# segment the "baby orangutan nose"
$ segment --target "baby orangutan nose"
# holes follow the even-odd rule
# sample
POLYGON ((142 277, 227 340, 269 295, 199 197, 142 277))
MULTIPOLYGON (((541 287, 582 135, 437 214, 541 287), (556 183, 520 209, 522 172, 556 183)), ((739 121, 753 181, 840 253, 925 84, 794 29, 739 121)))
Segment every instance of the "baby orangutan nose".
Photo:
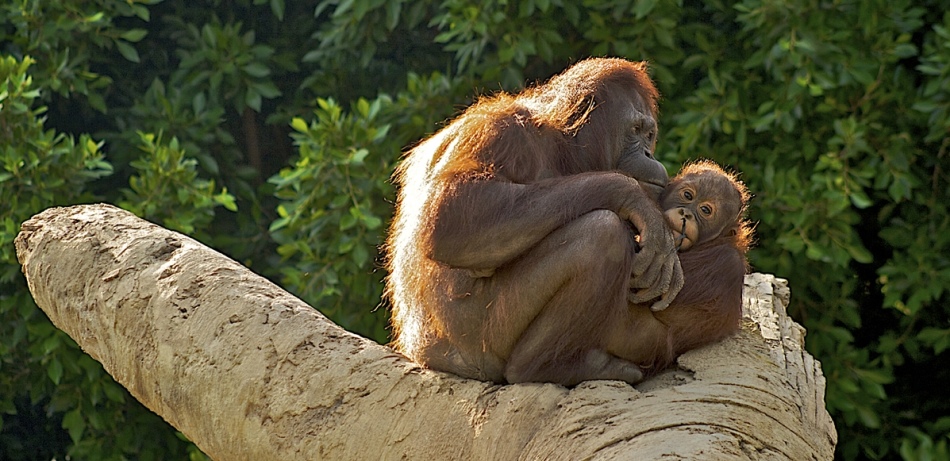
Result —
POLYGON ((697 243, 699 230, 695 217, 692 211, 685 207, 675 207, 667 210, 665 213, 668 225, 675 235, 675 243, 678 251, 682 251, 688 249, 697 243))
POLYGON ((684 242, 687 242, 687 248, 688 246, 688 240, 686 235, 686 231, 687 219, 689 219, 685 215, 681 209, 681 215, 685 216, 681 219, 682 225, 679 231, 679 235, 675 236, 675 240, 676 246, 677 251, 682 251, 684 242))

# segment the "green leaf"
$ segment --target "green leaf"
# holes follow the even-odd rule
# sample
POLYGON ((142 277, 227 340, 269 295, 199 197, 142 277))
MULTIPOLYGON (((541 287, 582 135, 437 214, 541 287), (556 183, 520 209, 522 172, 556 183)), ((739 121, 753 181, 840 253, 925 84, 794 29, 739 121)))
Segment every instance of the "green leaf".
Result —
POLYGON ((851 394, 858 393, 860 390, 859 386, 852 380, 848 379, 842 379, 836 382, 836 387, 842 391, 851 394))
POLYGON ((120 35, 121 38, 128 42, 136 43, 142 40, 147 34, 147 30, 143 29, 132 29, 125 32, 120 35))
POLYGON ((350 156, 347 162, 348 164, 359 165, 363 163, 364 159, 368 156, 369 152, 367 149, 358 149, 353 151, 350 156))
POLYGON ((357 222, 356 216, 352 214, 348 214, 341 216, 338 230, 345 231, 355 226, 357 222))
POLYGON ((853 259, 858 262, 864 264, 870 264, 874 260, 873 256, 869 250, 859 243, 851 245, 847 245, 845 248, 853 259))
POLYGON ((369 258, 369 254, 367 248, 363 245, 356 245, 353 249, 351 254, 352 260, 356 263, 358 267, 365 267, 366 262, 369 258))
POLYGON ((194 97, 192 101, 192 109, 196 115, 204 112, 207 102, 207 98, 203 92, 197 93, 194 97))
POLYGON ((41 350, 43 355, 50 355, 54 351, 58 349, 62 343, 60 336, 57 334, 52 334, 43 341, 41 350))
POLYGON ((58 358, 54 357, 50 359, 50 361, 47 366, 47 374, 48 376, 54 384, 59 385, 63 374, 63 367, 61 363, 58 358))
POLYGON ((852 192, 849 196, 852 203, 856 208, 860 209, 864 209, 872 206, 874 202, 862 191, 858 190, 852 192))
POLYGON ((879 428, 881 424, 880 419, 878 415, 872 408, 868 406, 861 405, 856 408, 860 419, 863 425, 869 428, 879 428))
POLYGON ((352 7, 354 3, 354 0, 343 0, 338 3, 337 7, 334 11, 333 16, 338 17, 345 15, 352 7))
POLYGON ((115 43, 120 53, 129 61, 137 63, 140 62, 140 58, 138 52, 133 46, 126 42, 120 40, 116 40, 115 43))
POLYGON ((648 15, 655 7, 657 3, 657 0, 639 0, 635 5, 633 11, 635 15, 636 19, 642 19, 648 15))
POLYGON ((392 31, 395 29, 399 22, 402 6, 402 1, 390 1, 386 3, 386 26, 387 30, 392 31))
POLYGON ((125 402, 126 394, 122 387, 112 382, 108 381, 103 381, 102 388, 108 400, 119 403, 125 402))
POLYGON ((267 66, 261 63, 257 62, 253 62, 243 67, 244 72, 254 77, 261 78, 270 75, 271 71, 267 66))
POLYGON ((278 20, 282 21, 284 16, 285 8, 285 0, 270 0, 270 6, 273 13, 278 19, 278 20))
POLYGON ((912 44, 904 43, 905 44, 900 44, 895 47, 893 52, 895 56, 901 59, 909 58, 917 55, 918 53, 917 47, 912 44))
POLYGON ((248 88, 246 92, 245 101, 246 105, 256 111, 256 112, 260 112, 262 100, 261 95, 257 92, 250 88, 248 88))
POLYGON ((67 430, 74 444, 82 440, 82 436, 86 426, 86 422, 78 408, 76 408, 66 413, 63 418, 62 423, 62 427, 67 430))
POLYGON ((889 374, 880 370, 862 369, 855 369, 854 372, 860 377, 862 381, 867 381, 878 384, 891 384, 895 379, 889 374))
POLYGON ((135 15, 141 19, 147 22, 150 20, 150 13, 147 7, 143 5, 136 4, 132 4, 131 6, 135 15))
POLYGON ((252 87, 264 97, 270 99, 280 96, 282 94, 272 82, 260 82, 252 85, 252 87))
POLYGON ((371 215, 363 215, 362 220, 367 229, 373 230, 379 228, 382 224, 382 220, 378 217, 371 215))
POLYGON ((213 200, 217 203, 222 205, 228 210, 234 212, 238 210, 235 199, 235 197, 227 192, 227 188, 223 188, 221 192, 213 196, 213 200))
POLYGON ((291 122, 291 127, 295 130, 301 133, 307 133, 309 129, 308 125, 303 119, 298 117, 294 117, 291 122))
POLYGON ((936 354, 940 354, 950 346, 950 329, 942 329, 931 327, 926 327, 916 336, 922 342, 932 346, 936 354))

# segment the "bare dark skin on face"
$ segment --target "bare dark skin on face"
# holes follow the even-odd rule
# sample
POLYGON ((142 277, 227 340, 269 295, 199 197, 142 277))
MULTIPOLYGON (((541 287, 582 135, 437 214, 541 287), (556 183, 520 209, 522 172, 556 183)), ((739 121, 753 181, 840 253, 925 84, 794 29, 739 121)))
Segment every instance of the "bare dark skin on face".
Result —
POLYGON ((685 251, 694 246, 718 237, 731 228, 737 226, 737 221, 744 206, 744 199, 734 180, 713 164, 702 163, 691 166, 693 171, 679 176, 665 189, 660 199, 660 203, 671 229, 677 234, 677 247, 679 251, 685 251))
POLYGON ((686 351, 716 342, 738 331, 741 318, 741 296, 744 276, 748 270, 746 256, 752 237, 752 226, 743 217, 749 198, 748 190, 735 176, 726 172, 713 162, 703 161, 688 165, 672 180, 659 199, 669 227, 677 239, 685 280, 684 287, 668 308, 658 312, 652 312, 649 306, 632 300, 628 310, 614 321, 612 330, 605 335, 608 339, 607 353, 637 364, 646 376, 653 375, 672 363, 675 358, 686 351))
POLYGON ((411 150, 396 172, 397 210, 387 244, 388 264, 387 295, 392 305, 393 347, 425 367, 495 382, 552 382, 570 385, 589 379, 611 379, 638 382, 644 375, 636 364, 608 353, 602 337, 614 317, 627 311, 628 298, 658 310, 666 308, 683 286, 683 274, 673 238, 656 201, 669 180, 665 168, 653 156, 657 133, 657 92, 647 74, 645 64, 618 59, 590 59, 580 62, 545 83, 515 95, 504 93, 481 99, 443 129, 411 150), (635 244, 629 225, 639 234, 639 244, 635 244))

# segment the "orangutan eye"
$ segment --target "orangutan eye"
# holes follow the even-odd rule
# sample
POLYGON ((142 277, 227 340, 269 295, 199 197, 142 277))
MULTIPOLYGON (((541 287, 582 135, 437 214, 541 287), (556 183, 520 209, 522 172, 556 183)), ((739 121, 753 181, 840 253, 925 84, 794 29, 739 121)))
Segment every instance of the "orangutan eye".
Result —
POLYGON ((693 198, 693 194, 688 190, 684 190, 683 195, 683 197, 687 200, 692 200, 693 198))
POLYGON ((711 207, 707 205, 704 205, 700 207, 700 210, 707 216, 712 214, 712 209, 711 207))

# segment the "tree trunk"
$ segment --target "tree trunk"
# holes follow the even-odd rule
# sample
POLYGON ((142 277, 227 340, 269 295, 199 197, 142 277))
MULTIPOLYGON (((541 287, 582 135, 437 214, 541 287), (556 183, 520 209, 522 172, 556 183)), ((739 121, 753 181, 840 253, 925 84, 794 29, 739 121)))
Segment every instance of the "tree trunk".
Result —
POLYGON ((823 403, 825 382, 818 362, 802 349, 805 330, 785 314, 789 293, 784 280, 756 273, 746 277, 743 331, 725 341, 682 355, 674 368, 633 388, 623 382, 591 381, 570 389, 551 384, 494 385, 425 370, 390 349, 341 329, 311 307, 241 265, 187 237, 152 224, 110 205, 51 208, 25 222, 16 241, 17 253, 35 300, 50 318, 139 400, 185 434, 212 458, 220 460, 409 459, 727 459, 831 459, 838 436, 823 403))

